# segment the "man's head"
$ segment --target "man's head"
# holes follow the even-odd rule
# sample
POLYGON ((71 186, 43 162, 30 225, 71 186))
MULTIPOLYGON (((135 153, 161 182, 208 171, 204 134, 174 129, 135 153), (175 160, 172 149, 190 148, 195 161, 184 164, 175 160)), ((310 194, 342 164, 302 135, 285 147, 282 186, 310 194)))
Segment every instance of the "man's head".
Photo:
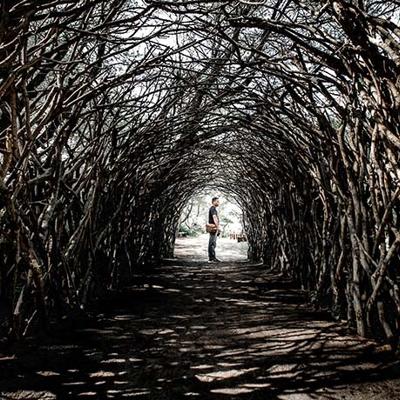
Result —
POLYGON ((218 207, 220 203, 219 202, 219 198, 217 197, 213 197, 212 200, 212 204, 216 207, 218 207))

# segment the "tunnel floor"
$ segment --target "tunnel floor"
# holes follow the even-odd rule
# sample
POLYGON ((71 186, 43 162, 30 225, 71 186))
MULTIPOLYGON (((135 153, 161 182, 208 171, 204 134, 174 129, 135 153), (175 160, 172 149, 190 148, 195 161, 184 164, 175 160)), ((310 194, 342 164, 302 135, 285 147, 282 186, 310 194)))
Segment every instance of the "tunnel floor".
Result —
MULTIPOLYGON (((141 280, 141 284, 114 295, 101 304, 93 320, 83 322, 72 329, 61 329, 51 338, 30 340, 13 355, 0 357, 0 392, 3 399, 73 399, 80 398, 103 399, 115 398, 166 399, 196 398, 203 399, 286 399, 295 400, 318 399, 400 399, 400 366, 384 349, 373 342, 350 335, 344 326, 331 320, 328 315, 314 311, 305 302, 305 293, 297 289, 288 281, 265 271, 260 265, 253 265, 243 262, 225 262, 221 264, 208 264, 201 261, 180 260, 166 262, 162 275, 152 274, 141 280)), ((181 243, 181 251, 185 251, 185 245, 181 243)))

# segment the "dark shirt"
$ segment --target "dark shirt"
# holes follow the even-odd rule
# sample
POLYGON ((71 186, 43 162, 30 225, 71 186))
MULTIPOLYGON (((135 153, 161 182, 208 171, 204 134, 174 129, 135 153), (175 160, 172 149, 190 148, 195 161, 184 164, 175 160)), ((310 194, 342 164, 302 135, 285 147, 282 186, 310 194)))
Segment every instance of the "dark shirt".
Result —
POLYGON ((210 224, 214 224, 215 223, 213 217, 214 215, 218 216, 217 208, 215 206, 211 206, 213 207, 210 207, 209 212, 209 222, 210 224))

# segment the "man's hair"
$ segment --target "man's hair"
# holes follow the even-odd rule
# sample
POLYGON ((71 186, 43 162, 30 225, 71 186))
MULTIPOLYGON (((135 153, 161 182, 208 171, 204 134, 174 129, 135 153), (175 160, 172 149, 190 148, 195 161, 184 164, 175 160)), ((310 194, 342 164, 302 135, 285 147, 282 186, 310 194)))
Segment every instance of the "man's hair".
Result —
POLYGON ((212 199, 212 203, 220 198, 216 197, 213 197, 212 199))

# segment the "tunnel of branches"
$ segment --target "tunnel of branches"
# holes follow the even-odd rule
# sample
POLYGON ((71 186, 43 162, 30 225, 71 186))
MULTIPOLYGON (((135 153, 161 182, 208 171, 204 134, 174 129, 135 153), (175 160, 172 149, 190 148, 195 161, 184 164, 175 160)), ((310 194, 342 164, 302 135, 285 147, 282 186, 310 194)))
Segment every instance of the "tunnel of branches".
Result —
POLYGON ((167 1, 115 0, 49 1, 9 0, 1 2, 0 47, 0 248, 1 335, 16 338, 44 328, 50 320, 87 307, 106 292, 130 282, 137 271, 145 272, 173 255, 178 220, 187 201, 205 187, 231 194, 243 210, 249 243, 249 259, 290 278, 307 291, 315 307, 329 310, 335 318, 345 320, 360 336, 375 337, 397 346, 400 328, 400 229, 399 106, 400 35, 398 2, 365 0, 283 1, 167 1))

